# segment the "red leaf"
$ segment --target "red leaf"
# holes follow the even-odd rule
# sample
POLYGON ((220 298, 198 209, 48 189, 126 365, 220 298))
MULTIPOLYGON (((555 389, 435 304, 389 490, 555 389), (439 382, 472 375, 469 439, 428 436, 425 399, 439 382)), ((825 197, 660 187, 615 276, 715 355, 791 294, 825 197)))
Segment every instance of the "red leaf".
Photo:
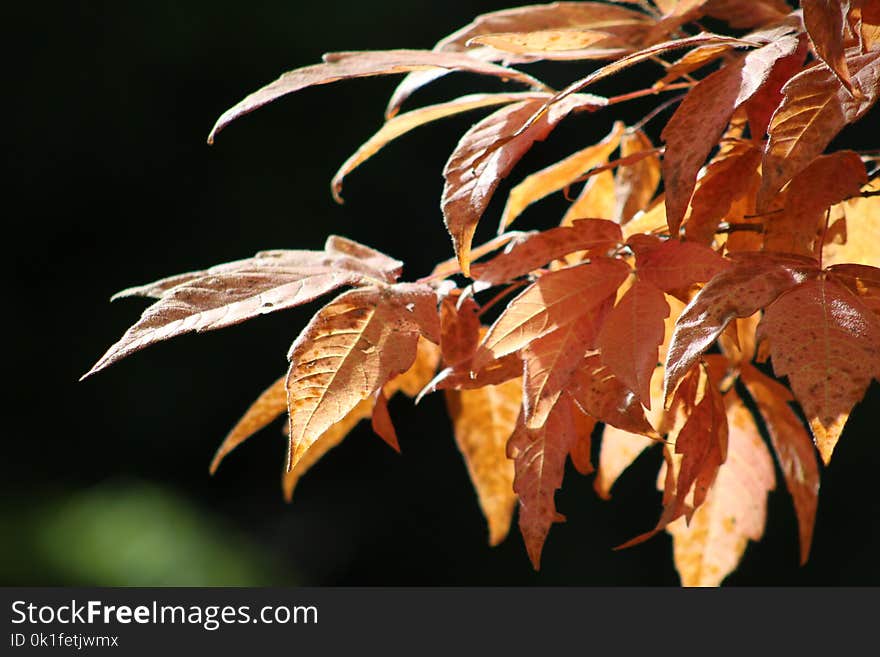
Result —
POLYGON ((708 247, 690 242, 682 242, 676 239, 669 239, 662 242, 650 236, 636 234, 627 241, 636 256, 636 271, 640 279, 651 283, 665 292, 672 292, 688 288, 697 283, 707 281, 730 267, 729 262, 708 247))
POLYGON ((810 550, 814 528, 820 482, 820 477, 813 444, 803 424, 789 405, 794 399, 786 387, 764 375, 746 362, 741 369, 741 378, 755 402, 765 422, 788 489, 791 495, 798 520, 801 564, 806 563, 810 550))
POLYGON ((372 411, 372 418, 371 422, 373 431, 391 447, 399 453, 400 449, 398 437, 387 407, 387 399, 382 388, 379 389, 374 396, 374 403, 372 411))
POLYGON ((450 235, 463 273, 469 275, 471 244, 477 225, 501 180, 508 175, 514 166, 536 142, 545 139, 560 121, 570 112, 577 109, 594 109, 604 104, 604 99, 581 95, 571 97, 570 102, 562 105, 532 121, 537 112, 544 106, 544 101, 538 100, 521 102, 502 108, 479 122, 466 132, 457 144, 444 169, 445 183, 441 203, 445 224, 450 235))
POLYGON ((664 338, 665 328, 663 320, 669 316, 670 310, 663 293, 652 284, 638 280, 623 296, 605 320, 599 333, 598 342, 602 362, 630 389, 636 392, 640 402, 647 408, 651 408, 650 382, 658 361, 658 349, 664 338))
POLYGON ((673 392, 678 383, 716 339, 732 319, 747 317, 767 306, 782 293, 818 271, 816 263, 810 259, 782 254, 760 253, 742 253, 731 255, 732 267, 722 272, 709 281, 685 309, 677 321, 667 355, 665 379, 666 396, 673 392))
POLYGON ((450 365, 454 365, 472 357, 479 343, 481 326, 478 314, 479 307, 472 297, 461 298, 460 294, 454 293, 444 298, 440 306, 440 344, 444 362, 450 365))
POLYGON ((618 379, 602 364, 598 355, 592 355, 585 358, 580 367, 575 371, 569 391, 572 397, 581 409, 598 420, 629 432, 654 437, 658 436, 645 417, 644 411, 635 394, 618 379))
POLYGON ((809 419, 814 438, 824 462, 828 463, 841 432, 852 408, 863 396, 872 379, 880 376, 880 318, 863 305, 857 297, 835 281, 818 279, 806 281, 781 296, 768 307, 758 330, 758 340, 768 339, 774 371, 778 376, 788 376, 794 394, 809 419))
POLYGON ((801 0, 804 24, 808 35, 818 56, 834 73, 845 87, 852 93, 854 90, 851 83, 845 55, 844 32, 844 27, 850 3, 848 0, 801 0))
POLYGON ((485 263, 477 263, 472 266, 472 276, 478 280, 495 286, 536 270, 547 263, 577 251, 583 251, 604 255, 622 241, 620 226, 614 222, 598 219, 583 219, 574 221, 571 226, 561 226, 536 233, 516 242, 502 253, 485 263))

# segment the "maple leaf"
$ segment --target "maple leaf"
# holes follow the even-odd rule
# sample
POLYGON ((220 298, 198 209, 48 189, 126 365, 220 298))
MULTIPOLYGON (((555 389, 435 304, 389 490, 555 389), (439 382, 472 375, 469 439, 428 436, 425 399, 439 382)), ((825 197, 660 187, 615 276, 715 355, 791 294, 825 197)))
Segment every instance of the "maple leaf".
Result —
POLYGON ((320 310, 300 334, 291 347, 288 357, 291 363, 287 378, 288 403, 290 418, 290 452, 288 470, 295 466, 298 460, 329 427, 341 420, 361 401, 373 395, 393 377, 409 369, 416 357, 419 334, 439 343, 439 324, 436 311, 436 296, 430 288, 415 284, 398 284, 387 288, 363 288, 345 293, 320 310))
POLYGON ((820 476, 812 442, 803 424, 789 405, 794 399, 786 387, 764 375, 746 362, 741 369, 741 379, 755 402, 766 425, 781 469, 795 508, 799 529, 801 564, 806 563, 812 541, 820 482, 820 476))
POLYGON ((754 420, 735 393, 728 395, 727 420, 729 427, 727 460, 719 468, 714 484, 702 505, 696 510, 688 525, 682 517, 668 525, 665 530, 672 535, 675 564, 684 586, 716 586, 738 566, 749 540, 758 541, 763 535, 766 517, 767 495, 776 486, 772 458, 766 448, 754 420))
POLYGON ((812 162, 844 127, 862 117, 877 100, 880 75, 880 55, 875 52, 847 57, 847 62, 854 89, 860 93, 853 97, 829 68, 822 66, 814 66, 792 77, 782 89, 784 99, 772 117, 768 132, 769 136, 762 162, 763 179, 758 198, 758 208, 761 212, 769 207, 775 194, 795 175, 812 162))
POLYGON ((445 184, 441 201, 445 224, 450 235, 463 273, 469 276, 471 243, 478 223, 499 183, 532 146, 537 141, 543 140, 568 113, 577 109, 590 110, 601 107, 605 100, 594 96, 578 95, 570 97, 568 104, 558 106, 556 112, 543 114, 532 123, 532 119, 543 106, 544 101, 538 100, 520 102, 501 109, 479 122, 466 132, 453 151, 444 169, 445 184))
POLYGON ((506 450, 507 443, 514 431, 521 406, 522 394, 522 383, 517 379, 495 386, 489 385, 473 390, 447 390, 445 394, 448 409, 452 421, 456 443, 463 456, 483 513, 488 523, 490 545, 497 545, 507 536, 516 502, 516 495, 513 488, 514 474, 513 462, 507 459, 506 450))
POLYGON ((764 317, 758 328, 758 340, 768 339, 774 371, 778 376, 788 376, 795 396, 809 420, 815 441, 824 462, 828 463, 852 408, 863 396, 872 379, 880 377, 880 318, 861 303, 855 295, 834 280, 820 278, 807 280, 788 291, 767 307, 764 317))
POLYGON ((588 264, 578 265, 545 274, 512 300, 504 311, 493 324, 484 338, 474 358, 474 366, 478 368, 489 361, 514 352, 528 345, 531 341, 578 320, 593 315, 615 292, 629 272, 629 267, 623 261, 607 258, 597 258, 588 264))
POLYGON ((403 264, 369 248, 341 237, 331 236, 323 251, 267 251, 249 259, 223 264, 207 270, 178 275, 146 285, 122 291, 114 297, 143 296, 158 298, 157 302, 145 310, 141 318, 106 353, 85 376, 89 376, 133 353, 157 342, 193 331, 199 332, 227 327, 260 315, 301 305, 343 286, 394 280, 403 264))

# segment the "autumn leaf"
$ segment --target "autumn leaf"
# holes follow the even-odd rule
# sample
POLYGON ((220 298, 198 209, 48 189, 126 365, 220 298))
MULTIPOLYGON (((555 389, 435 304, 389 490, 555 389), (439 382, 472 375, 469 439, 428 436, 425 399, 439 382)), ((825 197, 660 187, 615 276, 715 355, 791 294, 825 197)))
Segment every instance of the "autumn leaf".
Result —
POLYGON ((784 206, 781 213, 768 214, 765 220, 764 249, 811 256, 820 249, 823 230, 826 222, 826 211, 832 205, 859 194, 861 187, 868 181, 865 167, 858 155, 851 151, 839 151, 832 154, 818 157, 792 179, 784 192, 784 206))
POLYGON ((785 18, 792 10, 786 0, 750 0, 746 2, 739 0, 710 0, 704 4, 703 10, 706 15, 727 22, 732 28, 751 28, 759 25, 770 24, 785 18))
POLYGON ((472 297, 463 297, 458 290, 442 299, 440 306, 440 345, 444 362, 450 365, 454 365, 471 358, 476 350, 480 340, 481 323, 479 317, 479 307, 472 297))
POLYGON ((753 51, 706 77, 693 87, 663 129, 661 136, 666 145, 663 161, 663 175, 666 187, 667 222, 673 235, 677 234, 694 190, 698 171, 723 133, 735 109, 751 98, 766 81, 777 60, 795 53, 798 43, 798 39, 789 35, 753 51))
POLYGON ((490 385, 477 389, 460 391, 446 390, 446 402, 453 425, 456 443, 464 459, 481 507, 489 527, 489 544, 495 546, 505 539, 508 533, 516 500, 513 487, 514 475, 514 463, 507 458, 506 445, 515 428, 521 405, 522 395, 522 383, 517 379, 496 386, 490 385))
POLYGON ((511 190, 499 226, 499 233, 503 232, 529 205, 571 184, 582 174, 607 160, 611 153, 618 148, 624 128, 623 122, 616 122, 611 131, 605 138, 596 144, 581 150, 529 176, 511 190))
POLYGON ((209 134, 208 143, 212 143, 218 133, 234 120, 285 95, 310 87, 353 78, 404 73, 414 71, 439 68, 448 71, 457 70, 493 76, 517 81, 540 90, 544 85, 534 78, 517 70, 478 60, 459 53, 445 53, 417 50, 392 50, 386 51, 343 52, 324 54, 322 63, 304 67, 285 73, 273 82, 252 93, 220 116, 209 134))
POLYGON ((762 161, 763 180, 758 199, 759 212, 769 208, 776 193, 795 175, 805 168, 817 156, 821 154, 835 136, 847 125, 861 118, 876 101, 880 87, 880 54, 874 52, 861 55, 854 55, 846 59, 854 89, 860 93, 855 97, 850 94, 831 70, 823 66, 814 66, 794 76, 783 88, 783 101, 773 116, 768 130, 769 138, 762 161))
MULTIPOLYGON (((614 174, 610 171, 606 170, 598 174, 590 177, 576 200, 570 205, 561 222, 562 226, 569 226, 579 219, 594 218, 612 220, 616 212, 616 188, 614 174)), ((582 258, 578 256, 572 262, 580 261, 582 258)))
POLYGON ((556 509, 554 497, 557 489, 561 487, 566 459, 577 438, 571 402, 567 397, 562 397, 553 408, 544 425, 537 429, 528 429, 523 423, 519 424, 510 439, 507 448, 508 457, 514 460, 515 476, 513 487, 520 501, 519 524, 531 562, 536 570, 540 568, 541 554, 545 540, 553 523, 565 521, 556 509))
POLYGON ((505 107, 479 122, 466 132, 455 148, 444 169, 445 184, 441 201, 445 224, 450 235, 463 273, 469 275, 471 243, 478 223, 499 183, 532 146, 537 141, 543 140, 568 113, 575 110, 591 110, 599 107, 606 101, 597 97, 580 95, 571 97, 571 101, 553 113, 545 113, 535 122, 529 122, 543 106, 543 100, 525 101, 505 107))
POLYGON ((616 290, 625 279, 630 269, 623 261, 606 258, 597 258, 590 263, 574 266, 545 274, 514 298, 490 328, 475 356, 475 367, 516 351, 524 347, 532 341, 573 322, 592 315, 616 290))
POLYGON ((831 0, 801 0, 805 28, 815 51, 819 57, 834 73, 850 93, 854 92, 851 81, 845 54, 844 27, 849 6, 849 1, 831 0))
MULTIPOLYGON (((622 224, 628 222, 639 211, 643 210, 649 203, 656 192, 661 177, 659 157, 654 152, 636 162, 619 166, 615 179, 615 220, 622 224)), ((628 130, 621 135, 620 150, 621 158, 625 159, 639 153, 651 152, 654 147, 647 135, 641 130, 628 130)))
POLYGON ((549 262, 575 252, 605 254, 616 247, 622 240, 621 228, 614 222, 598 219, 582 219, 573 221, 571 225, 552 228, 516 241, 506 250, 485 263, 477 263, 472 266, 472 276, 476 280, 493 285, 501 284, 536 270, 549 262))
POLYGON ((640 279, 651 283, 664 292, 673 292, 687 288, 692 285, 709 280, 729 268, 729 263, 710 248, 691 242, 682 242, 676 239, 660 240, 651 236, 635 235, 626 242, 636 255, 636 271, 640 279))
POLYGON ((818 500, 820 477, 813 445, 805 427, 789 404, 794 398, 786 387, 766 376, 747 363, 741 366, 741 378, 766 424, 775 453, 794 504, 799 527, 800 555, 801 564, 806 563, 811 546, 818 500))
POLYGON ((837 264, 828 268, 827 272, 834 280, 850 290, 866 307, 876 314, 880 315, 880 269, 860 264, 837 264))
POLYGON ((342 165, 332 179, 331 188, 334 198, 338 202, 342 202, 341 191, 344 177, 392 141, 418 127, 443 118, 485 107, 548 97, 546 93, 523 92, 519 93, 474 94, 461 97, 455 100, 421 108, 391 118, 342 165))
POLYGON ((880 377, 880 318, 863 305, 855 295, 833 280, 825 279, 808 280, 785 293, 767 308, 758 330, 758 340, 769 340, 770 352, 776 376, 788 376, 795 397, 809 420, 815 441, 824 462, 828 463, 852 408, 862 398, 872 379, 880 377))
MULTIPOLYGON (((880 223, 875 218, 880 215, 880 196, 860 196, 846 201, 842 205, 845 218, 846 235, 845 242, 841 245, 826 242, 823 251, 823 262, 827 265, 850 263, 871 266, 880 266, 880 223)), ((880 192, 880 180, 875 179, 861 190, 866 193, 880 192)))
POLYGON ((714 483, 704 503, 697 508, 688 525, 682 517, 668 525, 665 530, 673 536, 674 559, 683 586, 716 586, 738 566, 749 540, 758 541, 763 535, 766 519, 767 495, 775 486, 773 461, 749 412, 734 393, 728 393, 727 419, 729 430, 727 460, 720 466, 714 483))
POLYGON ((620 381, 601 361, 598 355, 593 354, 586 357, 574 373, 569 393, 578 406, 585 412, 600 421, 629 432, 654 437, 658 435, 645 418, 644 411, 635 394, 620 381))
POLYGON ((817 271, 816 263, 809 258, 767 253, 743 253, 731 255, 732 266, 711 279, 686 307, 677 322, 666 359, 665 388, 667 396, 673 392, 677 384, 721 333, 730 321, 738 317, 747 317, 766 307, 784 292, 817 271))
POLYGON ((324 251, 272 251, 259 254, 253 258, 225 264, 203 271, 180 275, 121 292, 115 297, 140 296, 158 297, 158 301, 144 311, 142 317, 107 352, 85 376, 90 375, 154 343, 194 331, 199 332, 227 327, 261 315, 302 305, 342 286, 393 280, 400 271, 402 263, 344 238, 330 237, 324 251))
POLYGON ((623 384, 636 393, 639 400, 646 408, 651 408, 650 382, 657 364, 658 349, 664 338, 664 320, 669 314, 670 310, 663 293, 653 285, 638 279, 623 296, 605 320, 598 337, 598 345, 603 363, 620 379, 623 384))
POLYGON ((419 335, 423 334, 434 342, 439 342, 439 324, 436 311, 436 297, 428 287, 412 284, 400 284, 387 288, 365 288, 345 293, 320 310, 295 340, 288 355, 291 365, 287 377, 288 404, 290 416, 290 470, 317 439, 331 426, 342 419, 361 401, 373 395, 393 377, 409 369, 415 359, 419 335))
POLYGON ((620 476, 638 457, 647 448, 657 444, 657 441, 644 436, 619 429, 610 425, 605 425, 603 430, 600 448, 599 465, 594 483, 594 487, 598 495, 603 499, 611 499, 610 491, 614 484, 620 476))

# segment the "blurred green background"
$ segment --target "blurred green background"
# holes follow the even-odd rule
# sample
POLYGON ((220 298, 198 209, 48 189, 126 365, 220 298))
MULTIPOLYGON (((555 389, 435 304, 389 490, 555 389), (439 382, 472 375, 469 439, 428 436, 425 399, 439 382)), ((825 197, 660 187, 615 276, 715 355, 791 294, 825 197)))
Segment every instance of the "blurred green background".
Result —
MULTIPOLYGON (((511 584, 666 585, 677 583, 667 535, 621 553, 610 548, 654 525, 661 504, 654 485, 659 453, 647 453, 620 483, 611 502, 597 501, 589 479, 570 469, 556 503, 569 520, 551 531, 541 573, 533 573, 516 530, 500 548, 487 548, 486 531, 439 396, 427 398, 416 410, 405 398, 391 401, 404 453, 396 456, 363 425, 303 479, 291 506, 282 501, 279 485, 284 443, 279 427, 268 428, 230 456, 213 478, 206 472, 213 450, 251 401, 284 370, 286 349, 317 306, 276 314, 237 327, 157 345, 80 384, 76 380, 141 313, 142 301, 106 302, 120 288, 276 248, 319 248, 328 232, 347 235, 407 261, 406 278, 418 277, 452 252, 439 212, 442 166, 461 132, 476 118, 470 114, 416 132, 387 149, 347 180, 343 207, 331 202, 328 182, 339 164, 381 124, 383 107, 397 79, 359 80, 310 90, 243 118, 208 148, 204 140, 215 118, 242 96, 290 68, 316 62, 325 51, 429 46, 479 13, 504 7, 504 2, 397 0, 374 2, 95 2, 13 3, 3 9, 15 56, 8 61, 4 103, 6 172, 7 321, 13 332, 5 357, 11 363, 0 486, 0 584, 207 585, 318 584, 511 584)), ((877 421, 879 395, 876 383, 854 415, 825 477, 811 562, 798 568, 795 519, 781 480, 771 497, 766 538, 750 548, 730 584, 855 585, 880 583, 877 421)), ((646 114, 654 100, 570 120, 524 160, 510 181, 604 135, 616 118, 634 121, 646 114)), ((420 104, 502 84, 454 74, 412 100, 420 104)), ((841 137, 841 143, 876 149, 876 112, 841 137)), ((523 228, 556 222, 565 202, 555 197, 523 216, 523 228)), ((534 69, 556 85, 586 72, 590 66, 571 64, 534 69)), ((645 81, 638 70, 612 84, 628 90, 645 81)), ((487 215, 496 217, 509 183, 504 183, 487 215)), ((489 219, 477 239, 493 231, 489 219)))

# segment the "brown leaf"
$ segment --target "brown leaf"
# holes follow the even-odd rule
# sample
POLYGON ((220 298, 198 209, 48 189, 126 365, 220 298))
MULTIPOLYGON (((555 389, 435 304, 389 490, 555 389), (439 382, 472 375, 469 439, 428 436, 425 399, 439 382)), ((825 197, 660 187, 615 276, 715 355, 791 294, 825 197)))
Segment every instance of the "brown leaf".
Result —
POLYGON ((576 470, 583 475, 590 475, 594 470, 591 459, 592 441, 592 433, 597 423, 596 419, 582 411, 577 405, 573 403, 572 414, 576 436, 575 441, 570 450, 570 458, 576 470))
POLYGON ((630 238, 627 243, 636 255, 636 270, 640 279, 651 283, 661 290, 671 293, 711 279, 728 268, 730 264, 713 250, 705 246, 691 242, 682 242, 676 239, 669 239, 661 241, 655 237, 637 234, 630 238))
POLYGON ((540 429, 529 429, 520 422, 507 444, 507 456, 514 460, 515 476, 513 487, 520 501, 519 524, 530 559, 535 569, 539 569, 543 546, 552 524, 564 521, 564 517, 557 512, 554 499, 556 489, 561 488, 566 460, 577 438, 571 402, 568 397, 562 397, 554 407, 545 424, 540 429))
POLYGON ((559 106, 557 112, 542 114, 540 118, 531 123, 532 118, 543 106, 543 100, 524 101, 502 108, 473 126, 458 142, 444 169, 445 184, 441 201, 445 224, 450 235, 463 273, 469 275, 471 243, 478 223, 499 183, 535 143, 546 138, 554 128, 568 113, 577 109, 596 109, 605 101, 594 96, 575 96, 566 106, 559 106))
POLYGON ((425 334, 434 342, 440 341, 435 293, 424 285, 400 284, 388 288, 365 288, 345 293, 320 310, 295 341, 288 355, 291 364, 287 379, 288 403, 290 418, 290 470, 318 438, 331 426, 345 417, 360 401, 373 395, 393 377, 409 369, 416 357, 419 334, 425 334))
MULTIPOLYGON (((616 203, 615 220, 622 224, 628 222, 637 212, 646 208, 656 192, 660 179, 660 159, 656 154, 652 154, 630 165, 622 165, 618 168, 615 179, 615 197, 616 203)), ((620 149, 621 158, 626 158, 638 153, 650 151, 655 147, 643 130, 627 131, 621 136, 620 149)))
POLYGON ((703 10, 706 15, 725 21, 733 28, 752 28, 756 26, 765 25, 783 19, 792 11, 786 0, 710 0, 704 4, 703 10))
POLYGON ((478 368, 492 360, 519 350, 532 341, 571 323, 593 315, 614 293, 629 273, 629 267, 623 261, 607 258, 597 258, 588 264, 578 265, 545 274, 514 298, 490 328, 474 358, 474 366, 478 368))
POLYGON ((768 339, 774 371, 777 376, 788 376, 794 394, 806 414, 823 461, 827 464, 852 408, 863 396, 873 378, 880 378, 880 318, 863 305, 858 298, 834 280, 815 279, 806 281, 782 295, 767 308, 758 330, 758 340, 768 339))
POLYGON ((733 392, 733 400, 728 407, 729 441, 728 458, 718 471, 716 480, 704 503, 696 510, 688 525, 682 517, 666 527, 673 538, 675 564, 684 586, 716 586, 738 566, 749 540, 759 541, 764 531, 768 493, 775 488, 775 477, 772 459, 749 412, 733 392))
POLYGON ((456 442, 463 456, 481 508, 489 526, 489 543, 493 546, 499 544, 508 534, 516 499, 513 488, 514 474, 514 464, 506 455, 506 445, 515 428, 522 400, 522 386, 520 380, 512 380, 496 386, 487 386, 472 390, 446 391, 446 402, 453 425, 456 442))
POLYGON ((473 38, 469 43, 487 46, 503 52, 532 58, 558 61, 592 59, 605 59, 629 53, 634 49, 626 40, 615 36, 614 31, 632 32, 632 27, 643 28, 644 22, 633 22, 626 24, 604 25, 601 30, 569 29, 542 30, 530 32, 511 32, 487 34, 473 38))
POLYGON ((867 181, 867 173, 859 155, 852 151, 839 151, 832 154, 818 157, 793 178, 784 192, 784 205, 782 213, 769 213, 765 219, 764 249, 812 256, 821 246, 821 237, 826 220, 826 211, 832 205, 859 194, 861 188, 867 181))
POLYGON ((371 423, 373 431, 377 435, 396 451, 400 453, 400 446, 396 431, 389 413, 387 405, 388 400, 384 393, 383 389, 380 387, 374 395, 371 423))
POLYGON ((423 388, 434 376, 440 361, 440 350, 438 346, 423 337, 419 336, 415 361, 407 371, 395 377, 384 386, 384 393, 389 400, 398 390, 411 398, 416 397, 423 388))
POLYGON ((853 98, 830 70, 823 66, 814 66, 792 77, 782 90, 784 99, 772 118, 768 131, 769 137, 762 163, 763 179, 758 198, 758 210, 763 211, 770 207, 777 192, 795 175, 806 167, 817 156, 822 153, 831 141, 847 124, 855 122, 868 111, 877 99, 880 88, 880 54, 875 52, 848 58, 848 65, 853 85, 860 95, 853 98))
POLYGON ((751 365, 745 364, 741 370, 741 378, 757 406, 766 425, 789 492, 792 498, 798 521, 801 565, 806 563, 809 555, 815 521, 820 483, 820 475, 813 445, 804 425, 789 405, 794 399, 786 387, 764 375, 751 365))
POLYGON ((782 88, 789 80, 801 70, 807 53, 806 42, 802 40, 794 54, 787 57, 782 57, 775 63, 765 84, 745 103, 751 135, 755 139, 762 139, 767 132, 772 116, 783 100, 782 88))
POLYGON ((857 264, 838 264, 828 268, 827 272, 836 281, 847 288, 858 297, 864 305, 876 314, 880 314, 880 269, 873 267, 857 264))
POLYGON ((706 77, 693 87, 665 126, 660 136, 667 145, 663 160, 663 173, 666 189, 667 222, 673 235, 677 235, 679 227, 684 217, 696 184, 697 173, 723 133, 735 109, 751 98, 766 81, 776 61, 795 52, 799 42, 796 37, 787 36, 753 51, 706 77))
POLYGON ((273 82, 252 93, 220 116, 209 134, 208 143, 212 143, 217 134, 235 119, 283 96, 310 87, 353 78, 404 73, 437 68, 447 71, 458 70, 514 80, 535 88, 542 88, 543 84, 534 78, 517 70, 481 61, 463 54, 448 52, 444 53, 418 50, 393 50, 389 51, 340 52, 324 54, 322 63, 304 67, 285 73, 273 82))
POLYGON ((455 365, 472 357, 479 343, 481 323, 478 315, 479 307, 472 297, 461 298, 460 294, 453 293, 445 297, 440 305, 441 347, 444 362, 449 365, 455 365))
POLYGON ((158 297, 158 301, 146 309, 139 320, 107 352, 85 376, 92 374, 151 344, 193 331, 199 332, 227 327, 260 315, 301 305, 340 287, 378 280, 391 281, 399 274, 402 263, 347 239, 331 236, 324 251, 277 251, 263 252, 252 258, 224 264, 207 270, 174 276, 151 284, 122 291, 115 298, 134 296, 158 297))
POLYGON ((731 255, 732 267, 713 277, 688 305, 678 319, 666 360, 665 388, 667 396, 672 393, 679 382, 720 334, 732 319, 748 317, 760 309, 766 307, 785 291, 817 272, 817 265, 812 259, 771 253, 743 253, 731 255))
POLYGON ((331 188, 334 198, 338 202, 342 203, 341 192, 344 177, 392 141, 416 128, 431 122, 447 117, 481 108, 521 101, 548 97, 547 93, 524 92, 512 93, 472 94, 447 102, 420 108, 392 118, 386 121, 381 128, 356 151, 339 169, 332 179, 331 188))
POLYGON ((650 383, 658 361, 658 349, 664 338, 664 318, 669 316, 670 310, 663 293, 651 284, 638 279, 620 300, 605 320, 598 337, 598 345, 602 362, 620 379, 623 384, 636 393, 640 402, 647 408, 651 407, 650 383))
POLYGON ((493 285, 499 285, 536 270, 547 263, 577 251, 603 254, 615 248, 622 240, 622 236, 619 225, 610 221, 599 219, 576 220, 569 226, 561 226, 536 233, 514 243, 512 247, 487 262, 474 264, 472 268, 472 276, 476 280, 493 285))
POLYGON ((611 132, 602 140, 596 144, 585 148, 527 177, 519 184, 511 190, 500 221, 499 233, 503 232, 529 205, 555 192, 563 189, 574 182, 577 178, 592 168, 604 163, 617 148, 620 142, 624 127, 623 122, 615 122, 611 132))
POLYGON ((852 93, 853 89, 845 56, 844 27, 850 4, 849 0, 801 0, 801 5, 803 12, 803 19, 807 34, 818 56, 834 73, 845 87, 852 93))

